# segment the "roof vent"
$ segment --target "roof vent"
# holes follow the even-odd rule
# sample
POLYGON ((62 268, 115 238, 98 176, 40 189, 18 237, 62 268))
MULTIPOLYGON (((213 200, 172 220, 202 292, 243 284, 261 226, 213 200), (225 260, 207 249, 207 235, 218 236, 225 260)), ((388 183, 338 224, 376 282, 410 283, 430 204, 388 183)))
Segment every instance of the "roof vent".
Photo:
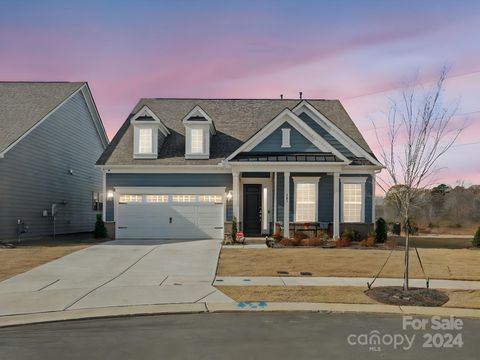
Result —
POLYGON ((280 94, 280 99, 283 100, 283 94, 280 94))
POLYGON ((300 91, 299 94, 299 98, 302 99, 303 92, 300 91))

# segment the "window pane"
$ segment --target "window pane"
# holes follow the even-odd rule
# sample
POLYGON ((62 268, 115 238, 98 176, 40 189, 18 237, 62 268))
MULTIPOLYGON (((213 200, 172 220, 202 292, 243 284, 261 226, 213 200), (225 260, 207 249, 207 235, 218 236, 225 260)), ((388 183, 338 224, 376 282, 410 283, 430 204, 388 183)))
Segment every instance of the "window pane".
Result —
POLYGON ((203 153, 203 129, 191 129, 191 153, 203 153))
POLYGON ((362 208, 362 184, 343 184, 343 222, 361 222, 362 208))
POLYGON ((168 195, 146 195, 146 201, 148 202, 157 203, 168 202, 168 195))
POLYGON ((142 202, 142 195, 121 195, 119 199, 119 202, 122 203, 142 202))
POLYGON ((139 153, 152 153, 152 129, 146 128, 140 128, 139 131, 139 153))
POLYGON ((221 195, 200 195, 199 198, 199 202, 205 202, 218 203, 222 203, 222 199, 223 200, 221 195))
POLYGON ((195 202, 196 200, 196 196, 194 195, 173 195, 172 198, 173 202, 195 202))
POLYGON ((316 221, 315 217, 316 201, 316 185, 312 183, 296 183, 296 192, 295 196, 296 202, 296 206, 295 221, 316 221))

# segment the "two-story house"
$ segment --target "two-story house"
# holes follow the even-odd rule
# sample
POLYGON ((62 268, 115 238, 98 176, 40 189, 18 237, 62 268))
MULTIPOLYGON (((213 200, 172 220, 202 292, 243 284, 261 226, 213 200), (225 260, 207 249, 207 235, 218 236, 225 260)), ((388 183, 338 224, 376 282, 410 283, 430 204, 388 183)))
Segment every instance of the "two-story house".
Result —
POLYGON ((89 232, 93 230, 97 214, 101 213, 102 199, 102 182, 101 171, 94 166, 95 162, 108 145, 108 139, 87 83, 83 82, 0 82, 0 239, 20 239, 26 237, 36 237, 57 234, 89 232))
POLYGON ((280 229, 290 236, 296 226, 315 226, 328 230, 335 239, 347 227, 354 227, 364 234, 373 228, 375 217, 373 204, 376 174, 382 167, 355 125, 338 100, 246 99, 141 99, 96 164, 103 172, 105 201, 104 216, 118 239, 143 239, 147 238, 172 239, 223 238, 233 217, 247 236, 260 236, 280 229))

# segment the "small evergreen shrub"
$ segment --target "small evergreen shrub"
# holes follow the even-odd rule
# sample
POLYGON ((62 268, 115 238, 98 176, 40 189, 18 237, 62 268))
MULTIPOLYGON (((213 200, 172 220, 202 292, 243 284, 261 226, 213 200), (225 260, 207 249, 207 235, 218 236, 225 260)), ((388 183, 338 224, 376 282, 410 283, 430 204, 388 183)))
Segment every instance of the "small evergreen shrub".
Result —
POLYGON ((472 242, 473 246, 478 247, 480 247, 480 227, 479 227, 476 232, 473 239, 472 238, 472 242))
POLYGON ((95 225, 94 234, 94 238, 106 238, 108 235, 107 230, 105 226, 105 224, 102 218, 102 215, 98 214, 97 215, 97 219, 95 225))
POLYGON ((384 219, 380 217, 380 218, 377 219, 376 224, 375 234, 376 236, 376 241, 379 243, 384 243, 387 239, 387 227, 386 223, 384 219))
POLYGON ((231 230, 231 237, 233 242, 236 242, 236 235, 238 231, 237 226, 237 222, 236 217, 233 217, 232 221, 231 230))
POLYGON ((396 235, 400 235, 401 233, 401 224, 399 223, 393 223, 392 226, 392 233, 396 235))
POLYGON ((352 228, 348 228, 342 233, 341 238, 343 240, 345 240, 349 242, 359 241, 361 237, 359 232, 356 230, 352 228))

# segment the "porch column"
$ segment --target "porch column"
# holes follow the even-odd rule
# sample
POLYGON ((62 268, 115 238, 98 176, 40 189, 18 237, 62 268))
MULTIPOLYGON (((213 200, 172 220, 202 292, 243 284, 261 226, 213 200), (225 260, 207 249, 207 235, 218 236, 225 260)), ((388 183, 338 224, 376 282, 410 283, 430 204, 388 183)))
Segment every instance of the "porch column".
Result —
POLYGON ((340 211, 339 206, 340 202, 339 183, 339 173, 334 171, 333 175, 334 187, 333 185, 334 191, 333 197, 334 195, 333 204, 333 238, 335 239, 339 238, 340 234, 340 211))
POLYGON ((233 211, 233 215, 236 219, 237 223, 238 223, 240 219, 239 216, 240 211, 239 206, 239 187, 240 189, 239 182, 239 172, 234 172, 232 173, 233 179, 233 194, 232 201, 233 211))
POLYGON ((277 202, 278 204, 277 197, 277 189, 278 177, 278 173, 276 172, 274 172, 274 178, 273 197, 274 201, 273 210, 273 230, 274 234, 276 232, 277 216, 277 202))
POLYGON ((106 178, 106 172, 103 168, 102 170, 102 203, 103 201, 102 208, 102 219, 105 223, 106 219, 106 215, 107 199, 106 178))
POLYGON ((289 223, 290 219, 289 215, 290 211, 289 207, 290 189, 290 172, 285 171, 287 172, 284 172, 284 221, 284 237, 289 237, 289 223))
POLYGON ((374 228, 375 230, 376 222, 376 212, 375 214, 376 208, 376 174, 374 171, 371 176, 372 176, 372 223, 374 224, 374 228))

